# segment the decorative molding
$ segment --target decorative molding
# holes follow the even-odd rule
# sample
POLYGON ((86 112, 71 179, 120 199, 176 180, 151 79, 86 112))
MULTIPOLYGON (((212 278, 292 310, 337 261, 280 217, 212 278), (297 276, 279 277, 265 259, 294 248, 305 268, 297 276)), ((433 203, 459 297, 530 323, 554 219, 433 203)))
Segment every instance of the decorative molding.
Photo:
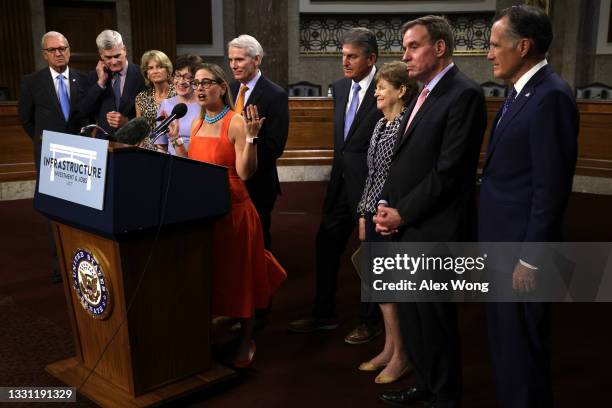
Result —
POLYGON ((612 54, 612 39, 610 34, 612 31, 612 23, 611 0, 601 0, 600 7, 597 42, 597 54, 612 54))
POLYGON ((439 13, 462 12, 478 12, 489 11, 494 12, 496 9, 496 0, 474 0, 454 1, 442 0, 424 1, 420 0, 404 1, 329 1, 313 2, 310 0, 299 0, 299 13, 327 13, 342 14, 350 10, 351 13, 392 13, 396 14, 419 13, 439 13))
POLYGON ((225 46, 223 32, 223 4, 222 0, 211 0, 212 27, 213 43, 211 44, 177 44, 177 55, 186 54, 193 54, 205 56, 224 56, 225 46))
MULTIPOLYGON (((420 16, 416 14, 392 15, 383 14, 375 15, 350 15, 338 16, 322 14, 300 14, 300 30, 299 49, 301 55, 326 56, 338 56, 341 52, 340 39, 345 31, 353 27, 363 26, 372 30, 377 36, 380 55, 398 56, 402 54, 402 40, 400 30, 403 23, 420 16)), ((473 13, 451 14, 447 15, 452 27, 455 37, 455 55, 485 55, 489 49, 489 40, 491 29, 491 21, 494 13, 473 13)))

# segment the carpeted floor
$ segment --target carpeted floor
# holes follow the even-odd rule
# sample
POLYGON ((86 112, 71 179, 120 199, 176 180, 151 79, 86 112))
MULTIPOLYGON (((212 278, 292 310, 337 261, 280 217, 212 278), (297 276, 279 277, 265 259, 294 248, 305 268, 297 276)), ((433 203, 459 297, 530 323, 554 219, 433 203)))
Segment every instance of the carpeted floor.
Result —
MULTIPOLYGON (((356 322, 359 291, 357 277, 345 256, 340 276, 337 310, 342 323, 337 331, 307 335, 291 335, 285 329, 288 322, 309 313, 314 289, 314 239, 320 216, 320 208, 325 189, 325 183, 285 183, 273 217, 273 251, 288 273, 288 280, 275 296, 270 325, 257 335, 257 353, 254 366, 240 375, 237 380, 177 401, 175 406, 242 407, 383 406, 376 399, 382 390, 405 387, 412 382, 410 377, 390 386, 373 384, 374 375, 358 372, 356 367, 382 349, 382 338, 368 345, 350 346, 343 343, 343 338, 356 322)), ((61 386, 59 382, 44 371, 45 364, 72 356, 74 349, 62 286, 51 284, 50 260, 45 219, 33 210, 31 200, 0 202, 1 247, 0 266, 0 386, 61 386)), ((553 306, 552 335, 554 390, 558 407, 612 407, 612 354, 609 349, 612 342, 610 319, 612 304, 559 304, 553 306)), ((463 304, 459 306, 465 390, 464 408, 487 408, 496 406, 488 354, 484 308, 482 304, 463 304)), ((575 241, 612 241, 612 218, 608 216, 612 198, 574 193, 568 210, 567 239, 575 241)), ((77 406, 95 406, 89 400, 79 395, 77 406)))

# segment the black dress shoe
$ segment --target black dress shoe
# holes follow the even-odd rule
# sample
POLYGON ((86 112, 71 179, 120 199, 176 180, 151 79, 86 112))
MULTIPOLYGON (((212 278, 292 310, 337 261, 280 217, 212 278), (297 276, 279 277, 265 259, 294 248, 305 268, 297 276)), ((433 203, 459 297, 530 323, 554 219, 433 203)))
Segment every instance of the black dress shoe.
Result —
POLYGON ((338 326, 338 321, 334 318, 320 318, 312 317, 310 318, 300 319, 292 322, 287 326, 288 331, 295 333, 309 333, 317 331, 335 330, 338 326))
POLYGON ((414 386, 407 389, 399 391, 391 391, 385 392, 380 395, 380 399, 384 402, 394 405, 398 405, 407 406, 418 402, 429 401, 432 395, 427 391, 418 387, 414 386))

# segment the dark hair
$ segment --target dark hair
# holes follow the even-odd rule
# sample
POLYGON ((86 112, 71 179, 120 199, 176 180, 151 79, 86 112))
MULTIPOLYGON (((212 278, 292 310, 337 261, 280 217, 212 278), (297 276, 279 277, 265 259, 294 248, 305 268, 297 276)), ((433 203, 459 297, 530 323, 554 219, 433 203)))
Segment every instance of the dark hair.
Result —
POLYGON ((189 72, 193 75, 195 74, 195 69, 198 64, 202 64, 204 61, 200 56, 189 54, 178 55, 175 62, 174 67, 175 72, 184 68, 188 68, 189 72))
POLYGON ((362 49, 364 53, 368 55, 375 54, 378 59, 378 46, 376 37, 374 33, 370 30, 366 28, 362 27, 357 27, 349 29, 342 37, 341 40, 341 45, 347 44, 351 44, 356 46, 362 49))
POLYGON ((407 30, 417 25, 421 25, 426 28, 432 44, 440 40, 444 41, 446 45, 446 51, 444 56, 449 57, 453 55, 455 44, 453 33, 450 24, 446 18, 442 16, 428 15, 407 22, 401 27, 402 37, 406 32, 407 30))
POLYGON ((508 34, 518 39, 526 38, 532 41, 535 51, 539 54, 546 54, 552 42, 553 36, 552 25, 549 18, 543 10, 535 6, 519 5, 504 9, 494 17, 493 23, 507 16, 508 24, 508 34))
POLYGON ((407 105, 417 92, 417 86, 415 80, 410 78, 407 69, 406 63, 399 61, 393 61, 383 64, 382 66, 376 73, 374 80, 377 82, 381 79, 383 79, 389 83, 395 88, 398 89, 403 85, 407 88, 402 98, 404 105, 407 105))

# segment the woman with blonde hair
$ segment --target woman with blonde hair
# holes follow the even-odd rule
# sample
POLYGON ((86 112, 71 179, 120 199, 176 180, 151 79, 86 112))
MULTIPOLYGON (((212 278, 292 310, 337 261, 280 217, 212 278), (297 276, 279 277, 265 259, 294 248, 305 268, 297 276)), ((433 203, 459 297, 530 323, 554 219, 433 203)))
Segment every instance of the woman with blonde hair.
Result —
MULTIPOLYGON (((154 128, 158 110, 162 101, 167 98, 175 96, 176 92, 171 80, 171 76, 173 71, 173 66, 166 54, 158 50, 149 50, 142 55, 141 62, 141 68, 147 89, 137 94, 135 100, 136 112, 136 116, 145 118, 152 130, 154 128)), ((152 142, 149 138, 145 138, 142 143, 142 147, 152 150, 156 149, 152 142)))

